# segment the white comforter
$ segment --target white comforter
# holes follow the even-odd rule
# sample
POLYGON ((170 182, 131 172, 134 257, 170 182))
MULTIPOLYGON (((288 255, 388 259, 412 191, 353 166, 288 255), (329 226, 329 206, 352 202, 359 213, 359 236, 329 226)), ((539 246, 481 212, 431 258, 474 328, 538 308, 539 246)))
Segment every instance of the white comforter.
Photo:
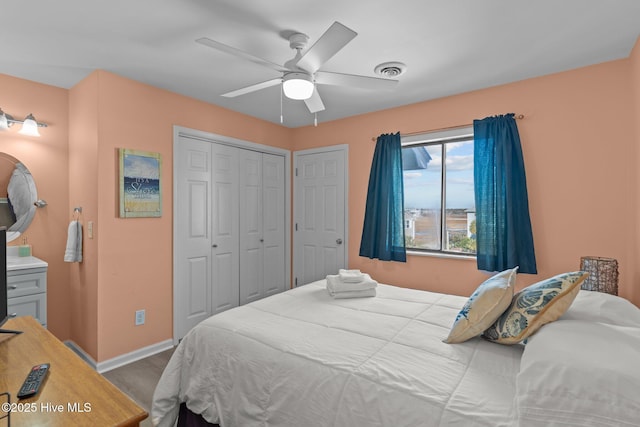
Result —
POLYGON ((151 418, 156 425, 173 426, 177 416, 179 403, 185 402, 190 410, 203 415, 206 420, 224 426, 358 427, 393 426, 512 426, 517 416, 514 406, 515 382, 522 353, 522 346, 500 346, 477 338, 461 344, 446 344, 442 342, 467 298, 401 288, 380 284, 375 298, 333 299, 327 294, 324 279, 211 317, 197 326, 181 341, 161 378, 154 395, 151 418))

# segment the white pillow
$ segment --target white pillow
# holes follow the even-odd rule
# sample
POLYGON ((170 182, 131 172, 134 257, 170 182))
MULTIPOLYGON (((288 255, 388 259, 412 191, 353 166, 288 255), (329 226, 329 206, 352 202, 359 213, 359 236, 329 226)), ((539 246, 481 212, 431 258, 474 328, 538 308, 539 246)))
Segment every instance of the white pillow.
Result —
POLYGON ((513 298, 517 267, 496 274, 482 283, 469 298, 457 316, 448 337, 443 341, 447 343, 460 343, 480 335, 509 307, 513 298))
POLYGON ((520 371, 516 379, 516 401, 519 425, 530 427, 569 426, 638 426, 640 419, 640 328, 627 327, 593 322, 561 319, 546 325, 529 338, 522 357, 520 371))
POLYGON ((622 326, 640 327, 640 309, 626 299, 610 294, 592 291, 581 290, 570 307, 560 319, 573 320, 579 320, 592 321, 622 326))

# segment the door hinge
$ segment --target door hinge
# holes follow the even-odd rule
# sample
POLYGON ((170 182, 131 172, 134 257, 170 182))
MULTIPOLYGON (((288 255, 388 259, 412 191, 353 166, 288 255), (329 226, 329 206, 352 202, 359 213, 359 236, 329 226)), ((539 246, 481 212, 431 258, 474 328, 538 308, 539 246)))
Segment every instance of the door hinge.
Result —
POLYGON ((295 285, 297 288, 298 284, 298 280, 296 276, 295 281, 295 285))
POLYGON ((295 223, 295 231, 298 231, 298 223, 295 223))
POLYGON ((298 169, 296 166, 295 171, 295 175, 297 178, 298 174, 298 169))

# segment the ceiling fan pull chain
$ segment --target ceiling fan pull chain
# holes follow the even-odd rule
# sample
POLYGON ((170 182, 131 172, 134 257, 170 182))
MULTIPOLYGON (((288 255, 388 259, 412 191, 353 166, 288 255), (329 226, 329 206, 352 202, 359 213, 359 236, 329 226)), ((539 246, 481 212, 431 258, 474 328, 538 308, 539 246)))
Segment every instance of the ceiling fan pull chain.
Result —
POLYGON ((281 84, 280 86, 281 90, 280 91, 280 123, 283 124, 283 88, 281 84))
POLYGON ((314 126, 317 127, 317 113, 318 112, 314 113, 314 126))

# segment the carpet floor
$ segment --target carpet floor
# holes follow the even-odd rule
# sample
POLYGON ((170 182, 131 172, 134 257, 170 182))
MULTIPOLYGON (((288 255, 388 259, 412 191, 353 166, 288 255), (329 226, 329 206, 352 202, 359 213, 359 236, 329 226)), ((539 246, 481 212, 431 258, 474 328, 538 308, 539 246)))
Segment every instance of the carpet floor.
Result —
MULTIPOLYGON (((150 414, 153 393, 161 375, 170 358, 173 353, 173 348, 165 351, 104 373, 102 375, 122 391, 130 397, 140 406, 150 414)), ((149 417, 140 424, 141 427, 148 427, 153 426, 149 417)))

